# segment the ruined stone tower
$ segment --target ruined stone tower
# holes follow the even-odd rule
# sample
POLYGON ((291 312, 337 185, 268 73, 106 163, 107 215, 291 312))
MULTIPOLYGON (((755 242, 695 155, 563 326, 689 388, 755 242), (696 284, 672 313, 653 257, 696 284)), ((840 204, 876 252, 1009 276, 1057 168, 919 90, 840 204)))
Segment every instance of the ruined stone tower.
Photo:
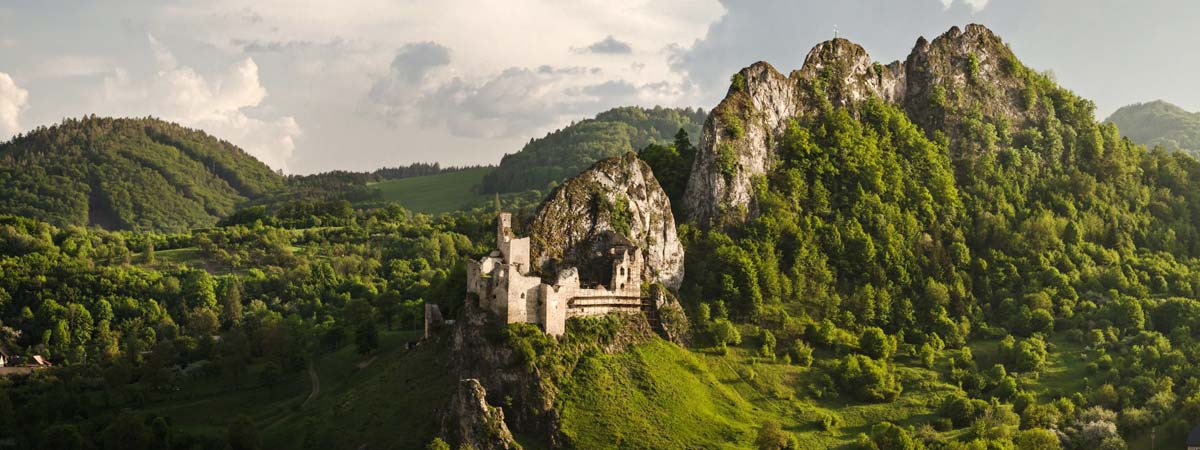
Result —
POLYGON ((512 228, 511 213, 500 213, 497 218, 496 233, 498 250, 478 261, 471 261, 468 266, 467 292, 477 295, 481 307, 492 312, 506 323, 529 323, 541 325, 546 333, 559 336, 565 332, 565 322, 568 317, 605 314, 611 312, 641 312, 644 303, 641 294, 642 273, 644 268, 644 258, 640 249, 626 240, 617 241, 598 252, 597 257, 611 261, 611 272, 607 284, 583 285, 577 269, 569 266, 558 271, 552 283, 545 283, 538 274, 531 273, 529 237, 517 238, 512 228))

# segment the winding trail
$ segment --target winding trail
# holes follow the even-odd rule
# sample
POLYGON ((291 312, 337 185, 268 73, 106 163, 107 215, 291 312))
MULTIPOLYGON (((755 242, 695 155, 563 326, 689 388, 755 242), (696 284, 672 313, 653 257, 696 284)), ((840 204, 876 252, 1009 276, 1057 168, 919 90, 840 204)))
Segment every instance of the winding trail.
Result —
POLYGON ((308 372, 310 376, 311 384, 311 391, 309 395, 300 407, 302 409, 308 404, 319 396, 320 390, 320 382, 318 374, 311 360, 308 365, 308 372))

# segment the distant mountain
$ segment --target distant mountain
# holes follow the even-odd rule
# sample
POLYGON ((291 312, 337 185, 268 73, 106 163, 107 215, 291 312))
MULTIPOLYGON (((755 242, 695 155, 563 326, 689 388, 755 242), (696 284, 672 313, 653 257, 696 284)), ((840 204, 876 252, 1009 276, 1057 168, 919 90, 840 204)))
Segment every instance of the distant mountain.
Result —
POLYGON ((241 201, 261 196, 283 185, 284 178, 236 146, 200 131, 156 119, 101 118, 93 116, 79 119, 68 119, 57 125, 39 128, 0 145, 0 211, 36 218, 58 225, 93 225, 112 230, 147 230, 178 231, 211 225, 232 212, 241 201))
POLYGON ((1174 150, 1184 150, 1193 155, 1200 155, 1200 113, 1189 112, 1173 104, 1160 100, 1150 102, 1133 104, 1120 108, 1104 121, 1117 125, 1123 135, 1138 143, 1151 147, 1160 146, 1174 150))
POLYGON ((485 193, 525 191, 531 189, 544 189, 552 182, 558 183, 581 172, 600 160, 639 150, 652 143, 666 144, 670 142, 681 127, 695 140, 707 114, 700 109, 620 107, 599 114, 594 118, 581 121, 529 142, 519 152, 505 156, 497 169, 484 178, 482 188, 485 193))

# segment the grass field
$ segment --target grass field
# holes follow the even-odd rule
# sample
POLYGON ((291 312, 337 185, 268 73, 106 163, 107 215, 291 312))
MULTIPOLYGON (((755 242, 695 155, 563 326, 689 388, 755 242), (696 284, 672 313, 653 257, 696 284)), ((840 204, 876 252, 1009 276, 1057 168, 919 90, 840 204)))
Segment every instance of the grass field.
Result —
POLYGON ((483 177, 495 168, 485 167, 434 175, 389 180, 372 184, 370 186, 380 189, 383 200, 398 202, 406 208, 420 213, 436 214, 454 211, 486 200, 487 196, 478 193, 478 187, 483 177))
POLYGON ((620 354, 584 356, 558 397, 563 429, 578 448, 752 448, 758 427, 766 420, 775 420, 797 437, 802 448, 840 448, 881 421, 891 421, 904 426, 928 423, 944 395, 960 391, 957 387, 937 380, 936 373, 903 359, 896 361, 897 372, 905 387, 902 397, 893 403, 866 403, 846 397, 804 398, 803 392, 820 377, 821 370, 760 359, 749 346, 730 348, 726 356, 702 349, 685 349, 657 339, 620 354), (838 417, 838 425, 827 431, 820 427, 821 418, 831 415, 838 417))
MULTIPOLYGON (((356 354, 352 345, 318 357, 312 362, 319 378, 320 394, 306 405, 305 400, 312 391, 308 371, 291 372, 271 387, 230 388, 218 377, 211 377, 184 384, 171 396, 147 406, 147 412, 168 417, 179 428, 190 433, 223 438, 229 424, 240 414, 249 415, 263 436, 264 448, 393 449, 423 448, 437 432, 436 410, 444 405, 454 384, 446 381, 445 363, 436 344, 423 345, 411 350, 404 349, 404 343, 417 337, 416 332, 384 332, 381 337, 381 349, 377 355, 365 357, 356 354)), ((250 378, 256 374, 252 368, 250 378)))

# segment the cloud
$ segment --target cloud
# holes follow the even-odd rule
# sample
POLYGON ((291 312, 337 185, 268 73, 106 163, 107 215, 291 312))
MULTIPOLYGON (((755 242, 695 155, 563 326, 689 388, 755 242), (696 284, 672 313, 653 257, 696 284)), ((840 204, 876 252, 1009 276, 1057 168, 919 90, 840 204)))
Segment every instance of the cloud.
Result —
POLYGON ((578 53, 613 54, 628 54, 632 53, 632 47, 630 43, 617 40, 612 35, 608 35, 607 37, 584 48, 573 48, 572 50, 578 53))
POLYGON ((950 9, 955 2, 960 2, 970 8, 972 13, 976 13, 984 9, 990 0, 940 0, 946 10, 950 9))
POLYGON ((36 67, 33 71, 36 77, 49 78, 82 77, 99 75, 109 73, 113 70, 113 64, 105 58, 93 55, 64 55, 47 58, 36 67))
POLYGON ((683 87, 664 82, 640 84, 616 78, 599 68, 574 66, 558 67, 545 65, 534 68, 511 67, 491 76, 472 78, 458 76, 438 81, 434 75, 416 80, 393 67, 388 76, 376 81, 367 99, 377 114, 394 123, 416 123, 426 126, 444 126, 455 136, 475 138, 499 138, 533 135, 612 107, 633 104, 673 104, 684 92, 683 87))
POLYGON ((156 71, 147 77, 135 78, 123 69, 116 70, 104 80, 103 98, 107 108, 118 109, 121 113, 140 116, 150 114, 186 125, 203 129, 213 135, 241 146, 249 153, 273 168, 286 170, 288 162, 295 149, 295 140, 301 133, 301 128, 293 117, 287 116, 268 118, 252 117, 249 111, 261 105, 268 93, 259 80, 258 66, 252 58, 246 57, 213 74, 202 74, 192 67, 181 65, 169 49, 151 35, 148 39, 156 60, 156 71))
POLYGON ((434 42, 408 43, 398 50, 390 66, 391 73, 408 82, 419 82, 430 72, 436 68, 448 65, 451 60, 451 52, 449 48, 434 42))
MULTIPOLYGON (((738 70, 757 61, 766 61, 785 74, 800 67, 812 46, 833 37, 835 26, 841 36, 862 45, 874 59, 885 63, 906 57, 921 33, 933 37, 955 25, 961 26, 974 19, 969 8, 952 7, 944 10, 944 0, 899 1, 889 0, 848 0, 833 2, 821 0, 761 0, 753 2, 724 1, 725 14, 710 25, 705 35, 688 45, 668 46, 667 51, 670 69, 698 86, 699 97, 693 100, 696 105, 715 105, 727 90, 730 76, 738 70)), ((982 5, 983 0, 952 0, 956 3, 971 2, 982 5)))
POLYGON ((16 85, 13 79, 6 73, 0 72, 0 139, 5 140, 22 131, 19 122, 20 113, 28 106, 28 92, 16 85))

